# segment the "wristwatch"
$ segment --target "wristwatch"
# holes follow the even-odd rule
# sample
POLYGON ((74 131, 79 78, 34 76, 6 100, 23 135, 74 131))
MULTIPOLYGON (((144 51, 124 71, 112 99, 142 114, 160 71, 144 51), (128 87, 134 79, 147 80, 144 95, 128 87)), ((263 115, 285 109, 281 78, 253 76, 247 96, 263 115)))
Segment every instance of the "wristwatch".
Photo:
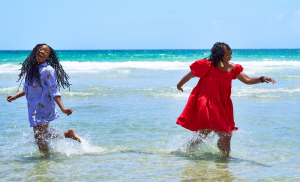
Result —
POLYGON ((266 82, 263 80, 265 77, 266 76, 261 76, 260 79, 260 83, 266 82))

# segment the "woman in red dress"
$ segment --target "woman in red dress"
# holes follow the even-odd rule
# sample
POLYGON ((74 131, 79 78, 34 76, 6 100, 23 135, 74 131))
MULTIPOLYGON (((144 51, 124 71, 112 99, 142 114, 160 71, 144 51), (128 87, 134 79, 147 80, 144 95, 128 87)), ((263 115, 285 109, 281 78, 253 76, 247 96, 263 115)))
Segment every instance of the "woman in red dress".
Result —
POLYGON ((230 97, 231 93, 231 86, 232 80, 237 78, 242 82, 246 84, 255 84, 263 82, 268 82, 277 83, 274 79, 265 77, 251 78, 246 75, 243 71, 243 67, 238 64, 234 64, 230 62, 232 52, 230 47, 224 43, 216 42, 211 50, 211 54, 208 59, 196 60, 190 67, 191 71, 181 79, 181 81, 177 84, 177 88, 183 92, 182 86, 192 78, 197 77, 201 77, 197 85, 191 93, 185 108, 179 117, 176 123, 192 131, 197 131, 197 132, 202 140, 213 131, 217 133, 220 138, 219 139, 217 144, 220 150, 228 157, 230 152, 230 142, 233 131, 238 129, 235 125, 234 121, 232 101, 230 97))

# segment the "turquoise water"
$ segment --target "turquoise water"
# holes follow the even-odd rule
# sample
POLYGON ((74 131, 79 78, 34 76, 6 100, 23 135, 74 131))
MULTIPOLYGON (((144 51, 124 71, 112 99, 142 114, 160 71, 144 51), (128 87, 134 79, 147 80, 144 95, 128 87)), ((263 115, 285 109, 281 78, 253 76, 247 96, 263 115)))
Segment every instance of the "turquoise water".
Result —
POLYGON ((300 181, 300 174, 300 146, 299 108, 300 94, 300 49, 279 50, 233 50, 232 62, 242 64, 247 75, 258 77, 264 75, 278 80, 276 85, 267 84, 245 85, 237 80, 233 80, 232 95, 236 126, 240 129, 233 134, 231 158, 227 159, 221 156, 216 144, 218 138, 213 134, 198 148, 187 150, 185 146, 194 137, 193 133, 175 124, 187 101, 188 96, 199 79, 195 78, 186 84, 182 93, 176 89, 176 84, 189 70, 189 66, 193 61, 209 56, 209 50, 127 50, 57 51, 63 66, 70 77, 71 90, 61 90, 64 105, 73 109, 73 114, 67 117, 60 112, 60 118, 52 122, 52 127, 64 131, 72 127, 82 138, 82 145, 69 139, 53 140, 51 144, 51 151, 49 155, 43 156, 38 150, 33 138, 33 132, 28 123, 25 96, 11 103, 7 102, 5 97, 10 94, 14 94, 18 88, 17 77, 21 63, 31 51, 0 51, 0 117, 0 178, 4 181, 64 181, 68 180, 85 181, 228 181, 300 181), (181 148, 179 153, 173 152, 181 148))

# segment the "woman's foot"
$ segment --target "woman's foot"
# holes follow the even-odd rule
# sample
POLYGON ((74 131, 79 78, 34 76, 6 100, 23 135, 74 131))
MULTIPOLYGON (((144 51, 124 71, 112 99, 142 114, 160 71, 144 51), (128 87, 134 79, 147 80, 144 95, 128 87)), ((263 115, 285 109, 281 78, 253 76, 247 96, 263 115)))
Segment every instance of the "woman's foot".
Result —
POLYGON ((77 141, 81 143, 81 140, 79 136, 75 133, 73 129, 69 129, 68 131, 64 132, 65 136, 65 138, 70 138, 77 141))

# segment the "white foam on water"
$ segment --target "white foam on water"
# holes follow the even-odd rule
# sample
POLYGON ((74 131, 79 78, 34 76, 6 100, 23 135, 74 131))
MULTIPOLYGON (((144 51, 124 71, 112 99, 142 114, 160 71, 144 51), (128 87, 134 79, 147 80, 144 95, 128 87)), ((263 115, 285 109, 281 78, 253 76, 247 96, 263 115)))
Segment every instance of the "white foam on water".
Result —
POLYGON ((281 79, 290 80, 300 80, 300 76, 297 76, 293 75, 291 76, 280 76, 281 79))
POLYGON ((8 76, 10 75, 6 75, 4 76, 0 76, 0 79, 11 79, 18 80, 19 76, 18 78, 18 75, 12 75, 8 76))
POLYGON ((78 97, 82 97, 94 95, 93 91, 92 93, 90 92, 74 92, 66 90, 62 92, 64 96, 78 97))
MULTIPOLYGON (((300 94, 300 86, 273 87, 272 88, 268 87, 262 87, 254 85, 246 85, 242 86, 236 86, 232 87, 232 92, 231 97, 250 97, 261 98, 265 99, 280 98, 284 95, 286 97, 292 97, 300 94)), ((144 88, 135 90, 141 92, 145 92, 148 96, 153 97, 170 98, 183 99, 187 99, 190 95, 190 94, 194 87, 183 87, 184 92, 179 91, 176 87, 159 88, 155 88, 149 87, 151 88, 144 88)), ((90 88, 84 91, 72 91, 61 89, 62 95, 66 96, 79 98, 84 97, 95 96, 99 96, 103 97, 108 91, 113 89, 100 89, 97 87, 95 88, 90 88)), ((0 94, 12 94, 16 92, 19 87, 8 87, 4 88, 0 88, 0 94)), ((19 88, 22 89, 22 87, 19 88)))
POLYGON ((260 97, 258 96, 265 97, 269 97, 280 98, 280 95, 283 94, 300 94, 300 87, 298 86, 287 87, 271 88, 266 88, 255 86, 243 86, 239 87, 233 87, 232 90, 232 96, 235 97, 255 96, 260 97))
POLYGON ((270 75, 278 75, 285 74, 291 71, 296 71, 300 70, 300 62, 298 61, 249 61, 247 62, 233 62, 236 64, 240 64, 243 66, 244 70, 243 69, 244 73, 245 73, 250 76, 253 75, 259 75, 263 74, 270 75))
MULTIPOLYGON (((275 87, 275 88, 264 87, 248 85, 247 85, 236 87, 232 87, 232 92, 231 96, 234 97, 251 97, 263 99, 277 99, 281 98, 284 94, 285 97, 292 97, 300 94, 300 86, 275 87)), ((155 97, 173 98, 184 99, 188 99, 192 90, 195 87, 183 87, 184 91, 182 94, 182 92, 177 90, 177 88, 169 87, 171 88, 157 89, 152 88, 144 89, 141 91, 150 92, 148 96, 155 97)))
MULTIPOLYGON (((63 66, 67 71, 72 72, 100 72, 104 70, 118 70, 123 73, 127 73, 131 72, 128 69, 137 69, 160 70, 190 70, 189 66, 193 63, 191 62, 181 62, 177 61, 173 62, 158 61, 152 62, 147 61, 143 62, 139 61, 135 62, 130 61, 126 62, 87 62, 82 63, 78 62, 70 62, 61 62, 63 66)), ((250 71, 259 70, 259 71, 266 70, 272 70, 277 69, 275 70, 288 69, 300 69, 300 61, 251 61, 249 62, 235 62, 235 64, 241 64, 246 70, 250 71)))
POLYGON ((128 70, 119 70, 118 72, 122 74, 128 74, 132 71, 128 70))
POLYGON ((56 139, 52 140, 50 145, 51 149, 51 153, 57 153, 64 154, 68 156, 75 155, 97 154, 101 154, 106 152, 107 150, 106 148, 93 145, 89 140, 82 137, 81 139, 81 143, 77 142, 70 139, 56 139))
POLYGON ((151 92, 148 95, 152 97, 172 98, 176 98, 180 99, 184 98, 188 98, 191 92, 194 87, 183 87, 184 92, 182 92, 175 87, 168 87, 166 88, 148 88, 138 89, 138 91, 147 92, 151 92))
POLYGON ((19 73, 21 68, 21 67, 20 65, 12 64, 6 63, 8 64, 0 64, 0 73, 19 73))
MULTIPOLYGON (((138 61, 116 62, 80 62, 62 61, 61 63, 63 67, 67 73, 94 73, 110 71, 115 71, 120 73, 127 74, 131 72, 131 69, 137 69, 158 70, 190 70, 189 66, 194 62, 182 62, 176 61, 172 62, 162 61, 138 61)), ((259 71, 260 73, 263 71, 277 70, 282 70, 291 69, 296 70, 300 69, 300 61, 248 61, 242 62, 236 61, 235 64, 241 64, 245 69, 245 71, 248 71, 248 74, 259 71)), ((20 65, 7 63, 8 64, 0 64, 0 73, 19 73, 21 67, 20 65)))
POLYGON ((25 128, 16 126, 8 128, 4 134, 0 139, 4 139, 12 142, 7 142, 7 144, 0 146, 0 154, 9 157, 20 157, 20 156, 37 158, 49 155, 51 157, 55 155, 65 155, 69 157, 73 155, 97 155, 107 153, 114 153, 122 149, 115 147, 109 150, 104 147, 94 145, 90 142, 90 138, 88 135, 84 136, 80 136, 81 140, 81 144, 77 141, 67 138, 65 138, 63 132, 59 128, 54 125, 49 125, 48 134, 46 137, 46 140, 50 149, 49 153, 45 155, 44 153, 39 152, 38 147, 34 138, 34 135, 31 128, 25 128), (15 137, 16 133, 22 137, 12 141, 11 137, 15 137), (52 136, 52 138, 49 137, 52 136))
MULTIPOLYGON (((172 87, 160 88, 148 87, 150 88, 136 89, 139 91, 151 92, 153 91, 162 93, 169 92, 177 93, 181 93, 181 91, 176 88, 178 87, 172 87)), ((188 92, 192 91, 194 87, 186 86, 187 87, 182 87, 185 93, 186 91, 188 92)))
POLYGON ((189 97, 190 93, 184 92, 186 93, 176 93, 178 94, 171 93, 173 94, 165 93, 156 93, 150 94, 150 96, 155 97, 171 98, 176 98, 180 99, 184 98, 184 99, 189 97))
MULTIPOLYGON (((0 88, 0 94, 13 94, 17 92, 18 88, 19 87, 7 87, 5 88, 0 88)), ((20 91, 22 88, 23 87, 20 87, 20 91)))
POLYGON ((72 78, 127 78, 130 76, 128 75, 103 75, 99 76, 72 76, 72 78))
POLYGON ((143 62, 139 61, 135 62, 130 61, 126 62, 95 62, 86 62, 82 63, 78 62, 71 62, 65 61, 67 62, 61 62, 61 63, 66 71, 73 73, 71 72, 86 72, 91 73, 99 72, 107 70, 117 70, 121 73, 128 73, 131 71, 127 69, 138 69, 159 70, 184 70, 187 69, 183 67, 185 67, 189 68, 190 63, 182 62, 157 62, 159 61, 153 62, 143 62))
POLYGON ((52 153, 56 153, 57 152, 62 154, 66 154, 68 156, 75 154, 75 155, 94 154, 99 154, 104 152, 108 150, 104 148, 90 144, 92 143, 89 141, 89 137, 88 135, 84 136, 80 136, 81 142, 76 141, 64 137, 64 133, 57 127, 54 125, 49 125, 49 127, 48 132, 49 136, 55 136, 54 140, 49 137, 48 142, 52 153))

